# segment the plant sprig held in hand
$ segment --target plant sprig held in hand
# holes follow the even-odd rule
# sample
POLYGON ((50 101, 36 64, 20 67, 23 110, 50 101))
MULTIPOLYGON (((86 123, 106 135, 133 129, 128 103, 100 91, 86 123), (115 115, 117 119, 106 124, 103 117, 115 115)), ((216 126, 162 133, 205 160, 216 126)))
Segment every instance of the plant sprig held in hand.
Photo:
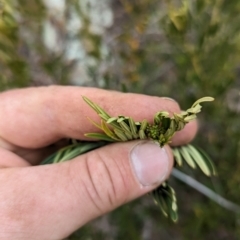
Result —
MULTIPOLYGON (((196 118, 202 107, 199 103, 213 101, 213 97, 204 97, 198 100, 188 109, 179 113, 174 113, 171 117, 167 111, 160 111, 156 113, 153 119, 153 123, 149 123, 146 119, 140 122, 136 122, 130 117, 125 116, 111 117, 106 111, 86 97, 83 97, 84 101, 101 117, 101 123, 99 124, 89 119, 93 124, 103 132, 101 133, 88 133, 84 135, 91 138, 112 142, 127 141, 135 139, 150 139, 157 143, 162 147, 166 144, 170 143, 172 138, 176 132, 182 130, 185 126, 188 123, 196 118)), ((213 164, 204 152, 200 152, 190 144, 185 146, 174 148, 173 152, 176 165, 181 166, 184 159, 190 167, 195 169, 197 164, 206 176, 216 175, 216 172, 213 164)), ((162 211, 165 216, 170 217, 173 221, 177 221, 177 203, 174 189, 169 186, 168 182, 165 182, 152 192, 155 201, 162 211)))
POLYGON ((156 142, 158 142, 161 147, 166 144, 170 143, 173 136, 176 132, 182 130, 185 126, 188 123, 196 118, 196 114, 200 112, 202 108, 200 104, 201 103, 215 100, 211 97, 204 97, 195 102, 189 109, 180 113, 173 113, 172 118, 167 111, 161 111, 156 113, 153 119, 153 124, 151 124, 145 120, 140 122, 136 122, 130 117, 123 116, 121 115, 117 117, 112 117, 105 111, 99 106, 86 97, 83 97, 84 101, 99 115, 101 119, 101 123, 100 125, 96 123, 91 120, 95 126, 103 131, 103 133, 88 133, 84 135, 95 139, 99 139, 112 142, 121 141, 127 141, 135 139, 151 139, 156 142))
MULTIPOLYGON (((145 120, 138 122, 134 121, 131 117, 120 115, 116 117, 112 117, 101 107, 86 97, 83 96, 84 101, 98 114, 101 119, 101 123, 97 123, 89 119, 102 132, 90 133, 86 133, 85 136, 101 141, 93 142, 72 140, 72 144, 60 150, 45 160, 43 164, 62 162, 69 160, 79 155, 100 147, 111 142, 116 142, 129 141, 137 139, 150 139, 159 144, 159 147, 163 147, 166 144, 170 143, 172 138, 176 132, 182 130, 186 124, 195 119, 197 114, 201 111, 202 106, 199 104, 215 100, 211 97, 204 97, 198 100, 188 109, 179 113, 173 113, 171 117, 167 111, 159 111, 154 115, 152 124, 145 120)), ((211 176, 216 174, 215 168, 209 157, 201 150, 196 148, 189 144, 184 146, 172 148, 176 167, 181 167, 184 160, 191 168, 195 169, 198 166, 206 176, 211 176)), ((155 202, 160 208, 164 215, 170 218, 174 221, 177 221, 178 217, 177 212, 177 202, 174 189, 166 181, 152 192, 155 202)))

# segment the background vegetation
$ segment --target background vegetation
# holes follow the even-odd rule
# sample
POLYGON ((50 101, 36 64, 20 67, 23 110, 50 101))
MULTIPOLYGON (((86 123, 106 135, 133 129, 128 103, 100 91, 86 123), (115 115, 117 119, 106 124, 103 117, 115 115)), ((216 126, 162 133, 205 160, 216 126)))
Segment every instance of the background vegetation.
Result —
MULTIPOLYGON (((217 167, 218 177, 209 180, 200 173, 185 169, 190 174, 225 197, 237 203, 240 202, 240 125, 239 117, 240 109, 240 14, 240 2, 236 0, 172 0, 168 1, 146 0, 101 0, 70 0, 66 1, 42 0, 0 0, 0 87, 2 91, 10 88, 56 84, 68 84, 120 90, 127 87, 128 91, 160 96, 169 96, 180 102, 183 109, 198 98, 208 95, 215 97, 215 103, 204 106, 204 110, 200 117, 200 131, 194 143, 200 146, 210 154, 217 167)), ((206 239, 240 239, 240 217, 220 207, 194 190, 171 178, 178 195, 180 218, 178 224, 173 224, 163 217, 160 211, 148 196, 133 202, 89 224, 68 239, 94 239, 163 240, 206 239)))

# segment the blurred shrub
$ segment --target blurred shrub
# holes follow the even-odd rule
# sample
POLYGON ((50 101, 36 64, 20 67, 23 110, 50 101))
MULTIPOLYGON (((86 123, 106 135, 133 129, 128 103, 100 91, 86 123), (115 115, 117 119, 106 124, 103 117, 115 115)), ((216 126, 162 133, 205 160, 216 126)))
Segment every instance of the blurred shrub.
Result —
MULTIPOLYGON (((239 75, 240 41, 240 2, 236 0, 171 0, 167 1, 147 0, 123 0, 109 1, 79 0, 59 1, 54 6, 54 1, 46 0, 0 0, 0 89, 4 89, 34 85, 69 84, 100 87, 120 90, 122 85, 130 91, 160 96, 165 95, 175 98, 185 108, 197 98, 207 95, 217 98, 214 103, 206 105, 200 119, 199 137, 194 141, 210 154, 217 166, 219 177, 210 181, 198 173, 193 176, 231 200, 239 204, 240 182, 240 130, 239 112, 240 106, 240 82, 239 75)), ((240 239, 239 218, 234 213, 228 212, 194 191, 173 179, 172 181, 179 197, 180 221, 176 226, 168 222, 147 197, 123 207, 83 228, 68 239, 127 239, 131 240, 144 239, 172 239, 240 239)), ((185 169, 191 174, 191 170, 185 169)))

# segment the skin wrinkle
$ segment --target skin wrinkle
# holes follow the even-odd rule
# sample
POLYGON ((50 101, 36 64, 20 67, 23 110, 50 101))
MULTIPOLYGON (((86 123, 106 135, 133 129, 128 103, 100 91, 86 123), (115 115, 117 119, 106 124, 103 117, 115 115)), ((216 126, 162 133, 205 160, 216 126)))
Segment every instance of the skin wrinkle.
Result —
MULTIPOLYGON (((93 154, 98 154, 99 157, 100 155, 101 163, 102 161, 104 165, 106 165, 105 161, 108 162, 108 166, 106 166, 106 170, 109 171, 103 174, 106 179, 107 179, 106 181, 104 177, 104 182, 107 182, 114 186, 115 196, 114 203, 115 201, 114 208, 123 202, 126 202, 130 195, 129 192, 129 186, 131 183, 129 177, 131 177, 132 172, 128 171, 125 171, 124 175, 126 176, 124 178, 123 173, 123 169, 127 169, 127 164, 123 163, 125 162, 119 163, 119 161, 114 161, 115 151, 108 151, 108 158, 112 159, 113 160, 109 161, 104 154, 103 157, 100 151, 97 151, 93 154), (121 177, 122 181, 119 181, 119 176, 121 177), (114 172, 109 170, 114 168, 114 172), (111 183, 108 179, 112 179, 111 183), (113 174, 115 175, 111 175, 111 173, 113 174)), ((123 155, 127 155, 124 152, 123 155)), ((109 188, 109 185, 107 185, 107 188, 109 188)), ((122 143, 125 144, 127 143, 122 143)))
MULTIPOLYGON (((95 157, 90 158, 88 157, 86 161, 88 162, 88 169, 90 173, 91 179, 92 182, 94 186, 94 190, 96 191, 98 197, 102 204, 100 205, 104 206, 108 205, 104 199, 103 197, 105 197, 105 193, 104 196, 101 191, 101 187, 103 186, 102 181, 102 179, 106 186, 109 181, 106 181, 106 178, 110 179, 109 178, 108 173, 109 172, 103 171, 107 169, 102 169, 102 166, 104 166, 103 161, 103 159, 100 154, 99 151, 97 151, 93 153, 93 156, 95 157), (91 160, 92 160, 95 159, 94 164, 94 165, 90 164, 91 160), (100 177, 101 181, 99 183, 99 179, 100 177)), ((104 212, 102 209, 101 213, 103 214, 104 212)), ((105 186, 104 188, 106 188, 105 186)), ((108 186, 107 187, 108 189, 108 186)))
POLYGON ((92 193, 90 193, 89 188, 87 183, 84 182, 86 181, 82 181, 83 186, 85 190, 85 191, 89 197, 93 205, 95 206, 99 213, 101 213, 101 209, 99 207, 96 203, 96 199, 95 201, 93 196, 92 198, 92 193))
MULTIPOLYGON (((101 200, 102 202, 102 200, 96 187, 94 182, 92 174, 93 174, 91 168, 89 164, 90 164, 90 160, 87 156, 87 158, 85 162, 86 169, 88 174, 91 185, 93 190, 95 194, 93 194, 93 195, 92 197, 92 193, 89 192, 89 193, 94 204, 95 205, 96 205, 99 210, 100 215, 102 212, 101 207, 98 206, 96 199, 94 196, 95 195, 97 196, 97 199, 101 200)), ((88 189, 87 189, 88 191, 90 190, 88 189)))
MULTIPOLYGON (((89 190, 88 184, 85 182, 83 178, 80 178, 80 183, 76 184, 76 176, 75 172, 76 170, 75 165, 70 165, 69 163, 68 170, 68 175, 70 179, 70 181, 69 186, 70 186, 74 189, 74 193, 76 193, 78 196, 80 200, 81 200, 83 196, 79 190, 79 185, 84 187, 84 193, 87 193, 87 195, 90 200, 93 204, 99 213, 101 210, 97 204, 96 204, 92 195, 89 190)), ((86 167, 87 162, 86 164, 85 162, 86 170, 88 170, 87 165, 86 167)), ((89 171, 87 171, 88 177, 89 175, 89 171)), ((87 178, 90 179, 90 178, 91 177, 87 178)), ((74 196, 74 194, 72 195, 74 196)))
MULTIPOLYGON (((121 182, 122 182, 123 189, 125 189, 125 193, 120 196, 124 196, 124 199, 121 199, 123 203, 126 203, 128 198, 127 197, 129 194, 129 183, 126 177, 124 177, 124 175, 123 170, 121 171, 120 169, 119 173, 120 176, 122 180, 121 182)), ((126 168, 126 165, 124 164, 122 164, 122 168, 123 167, 125 171, 124 172, 128 172, 126 168)), ((115 162, 117 166, 119 170, 120 168, 120 165, 118 161, 115 161, 115 162)))
MULTIPOLYGON (((94 188, 95 190, 98 194, 98 198, 100 199, 104 206, 109 204, 104 201, 103 202, 102 195, 103 195, 101 189, 104 188, 104 190, 111 188, 113 188, 112 191, 113 192, 107 191, 108 198, 111 198, 112 206, 112 207, 116 207, 120 203, 122 203, 122 199, 118 197, 120 197, 124 196, 124 201, 128 196, 129 194, 125 190, 129 188, 124 188, 121 181, 121 183, 112 181, 114 179, 109 170, 110 167, 115 170, 119 170, 118 171, 114 171, 114 177, 118 176, 121 171, 122 168, 115 164, 117 162, 113 160, 111 161, 111 165, 107 166, 105 162, 104 161, 105 156, 101 156, 100 151, 95 151, 97 152, 92 152, 93 156, 92 155, 91 160, 88 160, 90 158, 87 158, 88 164, 88 170, 90 173, 91 178, 91 182, 94 184, 94 188), (100 179, 105 183, 106 187, 101 185, 103 184, 101 182, 100 184, 98 179, 100 179), (94 165, 89 163, 95 158, 94 165), (119 189, 118 194, 116 190, 116 186, 119 189), (109 185, 110 182, 110 187, 109 185)), ((104 196, 106 196, 105 193, 104 196)))
POLYGON ((102 161, 102 162, 107 173, 107 175, 109 179, 110 185, 112 189, 112 191, 108 191, 107 197, 109 200, 110 205, 113 207, 115 206, 114 202, 116 201, 113 201, 117 199, 117 196, 115 186, 113 179, 113 178, 110 171, 109 171, 108 167, 105 162, 106 161, 102 161))

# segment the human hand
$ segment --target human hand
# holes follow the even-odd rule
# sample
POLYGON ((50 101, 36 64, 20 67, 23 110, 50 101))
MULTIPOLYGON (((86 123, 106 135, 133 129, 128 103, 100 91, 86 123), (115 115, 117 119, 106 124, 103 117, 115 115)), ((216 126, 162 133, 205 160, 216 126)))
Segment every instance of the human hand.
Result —
MULTIPOLYGON (((173 158, 169 145, 162 148, 149 141, 133 141, 122 143, 116 143, 91 151, 72 160, 58 164, 48 165, 38 165, 44 158, 66 143, 64 139, 70 138, 88 140, 83 134, 97 130, 86 117, 98 121, 98 117, 87 104, 83 101, 82 96, 88 97, 99 104, 113 116, 121 114, 133 117, 135 121, 146 119, 150 121, 155 112, 163 110, 170 112, 179 112, 180 108, 176 102, 169 99, 135 94, 127 94, 90 88, 52 86, 8 91, 0 94, 0 168, 0 222, 1 226, 0 239, 37 239, 55 240, 64 238, 91 220, 151 191, 164 181, 169 176, 173 163, 173 158)), ((179 145, 185 144, 192 140, 197 130, 197 124, 193 121, 173 137, 172 145, 179 145)))

